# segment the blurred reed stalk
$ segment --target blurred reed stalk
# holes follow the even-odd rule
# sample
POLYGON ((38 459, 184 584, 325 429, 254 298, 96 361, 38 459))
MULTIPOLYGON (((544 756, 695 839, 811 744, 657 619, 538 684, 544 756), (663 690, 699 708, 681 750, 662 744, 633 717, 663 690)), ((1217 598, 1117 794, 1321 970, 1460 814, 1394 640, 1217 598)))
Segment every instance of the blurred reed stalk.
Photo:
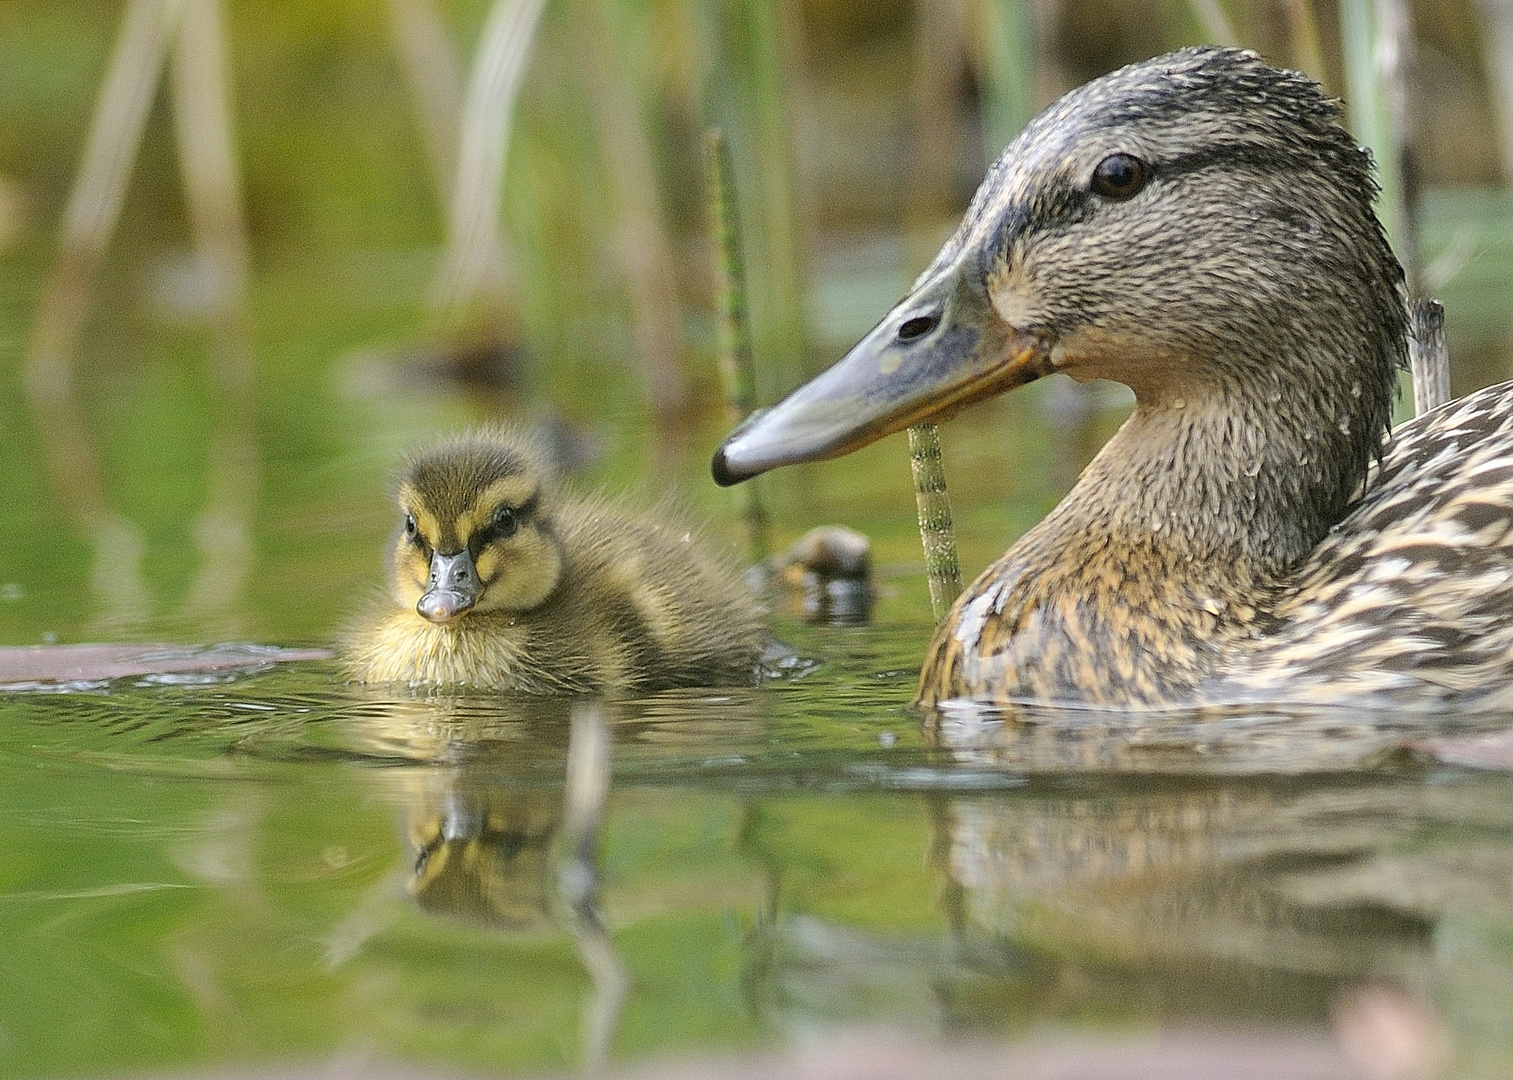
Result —
POLYGON ((1484 65, 1492 93, 1495 113, 1498 119, 1501 169, 1504 185, 1513 185, 1513 0, 1479 0, 1477 7, 1482 15, 1482 45, 1484 53, 1484 65))
MULTIPOLYGON (((966 11, 959 1, 921 0, 915 4, 917 46, 914 79, 914 117, 907 222, 911 266, 927 262, 937 242, 936 226, 953 211, 953 183, 960 152, 959 136, 963 123, 959 90, 966 74, 966 11)), ((925 422, 908 429, 911 470, 932 610, 937 623, 943 620, 963 586, 937 425, 925 422)), ((1005 90, 1011 95, 1023 90, 1017 80, 1005 90)), ((1019 17, 1018 9, 1005 15, 1011 20, 1019 17)))
POLYGON ((579 68, 584 74, 606 164, 610 189, 616 202, 616 252, 630 301, 632 324, 644 387, 658 428, 658 448, 665 452, 674 450, 690 397, 681 362, 680 306, 674 261, 650 140, 605 10, 606 0, 569 0, 566 7, 574 25, 584 61, 579 68))
POLYGON ((170 59, 177 142, 200 279, 204 282, 213 334, 210 372, 213 389, 207 475, 209 496, 192 529, 201 560, 184 605, 186 612, 201 619, 215 617, 217 634, 233 635, 242 629, 233 620, 255 558, 251 520, 260 484, 256 436, 256 368, 248 303, 249 254, 232 117, 231 85, 220 0, 189 0, 170 59))
POLYGON ((463 96, 462 77, 442 14, 435 0, 388 0, 389 20, 394 45, 419 114, 421 133, 425 143, 436 188, 444 201, 455 190, 463 96))
POLYGON ((1241 44, 1232 24, 1216 0, 1190 0, 1190 9, 1203 27, 1209 43, 1232 48, 1241 44))
POLYGON ((1378 212, 1405 273, 1410 306, 1410 366, 1416 412, 1448 398, 1448 356, 1443 333, 1443 309, 1435 301, 1418 299, 1423 277, 1418 257, 1418 190, 1412 182, 1408 74, 1414 54, 1411 26, 1405 0, 1341 0, 1340 15, 1351 122, 1355 137, 1374 152, 1380 189, 1378 212))
POLYGON ((791 99, 801 90, 803 61, 795 0, 719 0, 710 6, 708 106, 731 143, 736 186, 746 193, 748 293, 754 317, 751 324, 754 350, 764 357, 762 378, 785 387, 799 382, 806 374, 807 327, 801 223, 809 219, 804 148, 796 132, 791 99))
POLYGON ((1327 87, 1330 81, 1317 17, 1312 0, 1284 0, 1284 10, 1290 41, 1291 63, 1327 87))
POLYGON ((131 0, 127 7, 86 140, 83 157, 63 215, 59 255, 44 285, 23 368, 24 387, 31 398, 63 398, 71 389, 73 355, 88 312, 90 298, 104 252, 115 229, 145 125, 162 74, 167 52, 178 30, 187 0, 131 0))
POLYGON ((1444 307, 1438 300, 1420 297, 1410 304, 1409 358, 1412 375, 1415 414, 1420 415, 1447 402, 1450 398, 1449 359, 1444 329, 1444 307))
MULTIPOLYGON (((475 54, 458 128, 446 244, 432 289, 431 303, 450 330, 470 330, 467 324, 480 318, 486 322, 484 332, 496 335, 505 332, 510 307, 508 263, 499 227, 503 182, 515 106, 545 0, 494 0, 475 54)), ((410 76, 431 85, 422 98, 431 140, 440 145, 450 124, 434 115, 451 106, 443 100, 445 75, 410 76)), ((429 23, 425 0, 397 1, 396 32, 401 32, 400 18, 420 28, 429 23)), ((406 64, 434 62, 434 55, 400 49, 406 64)))
MULTIPOLYGON (((746 280, 740 229, 731 180, 732 169, 729 146, 720 128, 711 129, 706 135, 706 157, 711 223, 715 238, 720 320, 719 363, 731 424, 738 424, 750 414, 756 402, 755 376, 747 301, 746 280)), ((737 486, 747 537, 748 557, 755 566, 764 566, 770 552, 767 515, 756 480, 737 486)))
POLYGON ((1410 189, 1407 71, 1412 59, 1412 36, 1407 10, 1403 0, 1340 0, 1340 20, 1351 128, 1357 140, 1373 151, 1380 188, 1378 213, 1407 276, 1410 296, 1416 292, 1419 281, 1415 227, 1417 192, 1410 189))
POLYGON ((604 703, 596 699, 574 705, 570 715, 558 874, 559 892, 565 906, 567 927, 591 980, 583 1025, 583 1066, 592 1073, 604 1067, 629 987, 629 975, 604 926, 599 907, 598 845, 612 777, 612 737, 604 703))
POLYGON ((139 574, 145 546, 135 525, 108 507, 98 458, 73 390, 74 360, 105 251, 115 230, 148 115, 171 52, 171 93, 179 156, 204 308, 214 334, 211 379, 215 394, 209 469, 210 497, 193 530, 201 554, 199 571, 185 606, 193 613, 224 613, 234 609, 253 559, 248 520, 258 487, 257 455, 253 441, 255 369, 247 304, 248 253, 233 127, 220 0, 133 0, 127 7, 87 136, 83 157, 63 216, 59 254, 44 285, 23 365, 23 379, 53 480, 71 515, 96 546, 91 581, 104 609, 102 620, 113 625, 145 619, 150 598, 139 574))

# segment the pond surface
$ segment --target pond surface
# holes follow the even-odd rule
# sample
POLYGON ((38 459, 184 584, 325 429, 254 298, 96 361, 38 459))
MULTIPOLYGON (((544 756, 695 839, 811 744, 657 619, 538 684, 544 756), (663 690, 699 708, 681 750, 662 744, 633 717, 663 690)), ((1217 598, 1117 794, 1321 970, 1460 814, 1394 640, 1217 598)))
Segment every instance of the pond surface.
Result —
POLYGON ((1436 765, 1389 749, 1406 734, 1445 728, 1444 719, 1218 717, 1203 725, 1126 727, 1063 715, 1020 726, 968 715, 927 720, 907 709, 922 624, 888 619, 873 627, 829 630, 779 623, 804 662, 753 690, 672 693, 604 707, 614 772, 599 842, 597 936, 574 906, 564 820, 568 706, 473 697, 396 699, 345 685, 335 662, 304 662, 216 677, 160 676, 0 698, 0 941, 0 1075, 24 1076, 299 1061, 385 1062, 495 1072, 568 1070, 600 1055, 629 1060, 778 1046, 862 1025, 933 1037, 1125 1033, 1198 1026, 1323 1029, 1345 995, 1380 984, 1425 1003, 1454 1045, 1455 1076, 1507 1076, 1513 1044, 1513 777, 1436 765))

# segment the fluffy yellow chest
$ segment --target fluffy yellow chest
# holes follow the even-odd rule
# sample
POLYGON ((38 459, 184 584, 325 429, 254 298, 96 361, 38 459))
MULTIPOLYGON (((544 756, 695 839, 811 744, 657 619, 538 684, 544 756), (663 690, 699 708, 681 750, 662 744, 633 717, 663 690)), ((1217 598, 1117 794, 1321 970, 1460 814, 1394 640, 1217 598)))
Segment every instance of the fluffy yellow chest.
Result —
POLYGON ((451 685, 531 691, 535 680, 527 669, 523 634, 511 634, 511 626, 496 618, 486 634, 466 620, 450 625, 434 625, 409 610, 393 613, 364 636, 353 651, 353 661, 364 681, 419 686, 451 685))

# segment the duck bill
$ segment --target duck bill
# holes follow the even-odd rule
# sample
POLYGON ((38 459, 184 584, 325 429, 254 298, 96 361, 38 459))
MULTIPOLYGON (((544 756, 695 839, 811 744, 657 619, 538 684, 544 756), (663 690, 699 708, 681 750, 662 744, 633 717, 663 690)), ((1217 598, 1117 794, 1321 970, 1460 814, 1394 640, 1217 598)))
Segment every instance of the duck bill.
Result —
POLYGON ((837 363, 768 410, 754 413, 726 439, 713 458, 712 471, 716 482, 726 487, 777 467, 838 457, 914 424, 947 418, 963 407, 1034 380, 1049 371, 1049 345, 1042 337, 1012 328, 1000 318, 982 288, 972 289, 953 273, 940 287, 926 284, 914 291, 837 363))
POLYGON ((449 556, 438 552, 432 556, 428 587, 416 604, 417 612, 432 623, 444 624, 461 617, 474 607, 480 594, 479 579, 470 551, 465 550, 449 556))

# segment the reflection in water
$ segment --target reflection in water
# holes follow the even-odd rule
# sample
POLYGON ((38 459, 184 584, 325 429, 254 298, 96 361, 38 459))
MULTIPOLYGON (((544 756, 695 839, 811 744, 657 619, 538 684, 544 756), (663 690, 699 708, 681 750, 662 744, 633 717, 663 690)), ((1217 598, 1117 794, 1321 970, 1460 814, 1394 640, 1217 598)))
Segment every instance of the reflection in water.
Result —
POLYGON ((1305 1026, 1321 1041, 1332 1022, 1362 1030, 1420 1001, 1424 1031, 1446 1030, 1459 1076, 1506 1076, 1513 1057, 1513 807, 1510 778, 1412 762, 1302 775, 1206 776, 1207 752, 1164 750, 1165 772, 1053 767, 1045 754, 1017 774, 931 734, 927 743, 840 680, 819 675, 734 696, 680 692, 573 715, 569 703, 458 696, 393 701, 333 686, 334 663, 198 687, 115 687, 92 694, 13 695, 0 736, 0 766, 18 812, 2 817, 16 851, 68 850, 95 835, 90 857, 0 905, 57 925, 104 902, 146 929, 138 942, 119 937, 119 921, 82 919, 85 937, 62 954, 123 951, 129 962, 88 968, 113 1004, 137 992, 117 969, 165 970, 221 1045, 247 1055, 304 1024, 305 1005, 344 1041, 406 1054, 429 1045, 511 1045, 500 1068, 556 1067, 564 1045, 591 1064, 603 1059, 625 1004, 627 1043, 657 1054, 703 1048, 859 1024, 929 1037, 1044 1035, 1068 1028, 1102 1037, 1155 1028, 1305 1026), (397 800, 407 849, 396 881, 392 824, 373 820, 374 798, 397 800), (301 1007, 270 1005, 264 986, 302 987, 301 1007), (600 834, 613 730, 615 793, 607 830, 600 834), (607 888, 598 876, 600 835, 615 871, 607 888), (174 870, 143 872, 166 841, 174 870), (304 958, 290 942, 324 942, 304 958))
POLYGON ((779 603, 784 610, 800 616, 808 622, 832 626, 863 625, 869 621, 876 595, 872 574, 871 541, 866 535, 839 524, 812 528, 771 561, 772 576, 777 586, 779 603))
POLYGON ((540 929, 551 917, 551 847, 560 819, 560 793, 547 789, 524 789, 490 780, 486 766, 475 764, 424 770, 413 785, 406 826, 413 868, 406 887, 424 910, 513 929, 540 929))
POLYGON ((372 745, 391 747, 398 742, 430 765, 406 770, 408 801, 405 831, 412 858, 407 890, 425 911, 513 931, 545 930, 560 924, 571 936, 592 984, 583 1019, 583 1063, 592 1069, 604 1064, 629 985, 626 969, 606 931, 599 909, 598 840, 611 782, 611 737, 604 703, 553 698, 488 701, 491 707, 477 712, 478 703, 457 699, 461 715, 449 715, 446 697, 394 704, 391 710, 365 716, 372 745))
POLYGON ((1461 716, 1439 713, 1353 707, 1299 709, 1230 707, 1136 711, 1024 706, 1009 710, 961 702, 944 704, 930 711, 925 720, 925 737, 959 763, 1026 774, 1066 774, 1078 772, 1166 775, 1302 775, 1376 768, 1403 757, 1410 740, 1454 733, 1506 729, 1507 718, 1499 715, 1461 716))

